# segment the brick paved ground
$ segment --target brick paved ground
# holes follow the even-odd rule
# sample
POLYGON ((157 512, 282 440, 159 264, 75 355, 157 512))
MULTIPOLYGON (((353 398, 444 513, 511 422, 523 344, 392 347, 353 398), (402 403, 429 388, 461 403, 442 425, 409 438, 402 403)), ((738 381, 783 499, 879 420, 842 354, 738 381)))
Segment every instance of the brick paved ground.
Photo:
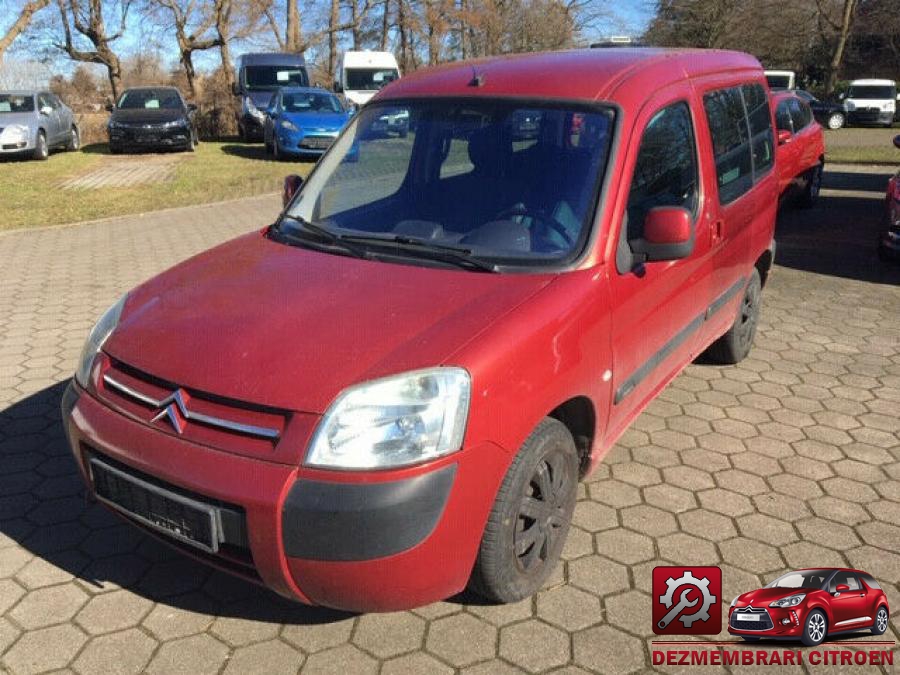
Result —
POLYGON ((826 177, 832 187, 816 210, 787 212, 779 226, 780 264, 765 292, 762 326, 752 356, 737 368, 691 365, 643 415, 582 489, 564 561, 548 588, 533 599, 507 607, 478 606, 459 598, 402 614, 353 616, 297 606, 172 553, 94 506, 87 507, 58 422, 59 397, 89 329, 98 314, 125 289, 190 254, 266 222, 278 208, 271 197, 76 226, 0 235, 0 672, 20 673, 69 668, 80 673, 149 672, 217 673, 351 673, 536 672, 561 668, 624 672, 650 669, 650 570, 659 563, 719 563, 724 571, 725 601, 795 566, 852 565, 868 570, 884 583, 895 612, 887 638, 898 639, 900 558, 900 269, 881 266, 873 256, 879 194, 885 176, 836 170, 826 177))

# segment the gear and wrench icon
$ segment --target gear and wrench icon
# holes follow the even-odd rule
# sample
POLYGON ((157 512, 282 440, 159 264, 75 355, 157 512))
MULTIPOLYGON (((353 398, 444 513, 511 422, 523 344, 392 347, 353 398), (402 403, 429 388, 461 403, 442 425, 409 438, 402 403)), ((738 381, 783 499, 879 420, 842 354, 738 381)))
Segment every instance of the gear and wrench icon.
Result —
MULTIPOLYGON (((659 597, 659 601, 668 609, 673 608, 675 591, 680 587, 689 586, 698 589, 702 595, 703 601, 698 610, 691 614, 683 614, 678 617, 685 628, 690 628, 695 621, 708 621, 710 617, 708 610, 716 600, 715 596, 710 594, 709 589, 710 580, 705 577, 697 578, 688 570, 679 578, 670 577, 666 580, 667 592, 659 597)), ((690 589, 688 587, 682 595, 682 601, 690 589)), ((686 607, 693 607, 696 602, 692 604, 684 603, 686 607)))

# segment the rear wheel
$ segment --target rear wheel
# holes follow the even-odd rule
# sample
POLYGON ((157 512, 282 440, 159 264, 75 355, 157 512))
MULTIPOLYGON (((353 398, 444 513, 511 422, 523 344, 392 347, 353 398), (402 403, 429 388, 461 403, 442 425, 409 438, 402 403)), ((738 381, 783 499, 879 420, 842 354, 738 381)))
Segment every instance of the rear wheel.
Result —
POLYGON ((562 423, 552 418, 545 418, 526 440, 511 464, 500 488, 486 526, 469 586, 471 590, 494 602, 515 602, 533 594, 543 585, 554 569, 566 539, 575 504, 578 479, 578 455, 572 435, 562 423))
POLYGON ((842 128, 845 123, 845 117, 843 113, 836 112, 829 115, 826 123, 828 128, 832 130, 836 130, 842 128))
POLYGON ((49 156, 49 151, 47 143, 46 136, 44 131, 39 131, 36 138, 35 147, 33 151, 33 159, 41 161, 47 160, 49 156))
POLYGON ((808 616, 806 621, 801 639, 804 645, 809 646, 817 646, 825 639, 827 632, 827 620, 824 614, 821 610, 812 610, 808 616))
POLYGON ((67 144, 66 149, 69 151, 77 151, 80 147, 80 136, 77 127, 73 125, 70 131, 70 135, 67 144))
POLYGON ((754 267, 749 281, 746 286, 739 310, 731 328, 708 348, 707 354, 710 358, 721 364, 735 364, 743 360, 749 352, 752 346, 759 318, 761 294, 761 280, 758 270, 754 267))
POLYGON ((888 614, 887 610, 884 606, 880 606, 876 614, 875 622, 871 631, 873 635, 881 635, 885 633, 888 625, 888 614))
POLYGON ((800 204, 805 208, 813 207, 818 199, 821 187, 823 171, 823 165, 821 162, 807 172, 806 185, 800 199, 800 204))

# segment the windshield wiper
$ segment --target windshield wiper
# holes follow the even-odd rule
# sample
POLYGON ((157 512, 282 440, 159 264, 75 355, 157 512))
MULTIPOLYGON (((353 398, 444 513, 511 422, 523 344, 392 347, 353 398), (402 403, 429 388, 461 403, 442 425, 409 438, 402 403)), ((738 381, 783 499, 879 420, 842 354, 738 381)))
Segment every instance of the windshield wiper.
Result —
POLYGON ((307 242, 312 240, 305 238, 298 238, 295 234, 284 231, 280 225, 285 221, 290 221, 298 224, 302 232, 311 233, 322 239, 324 243, 337 247, 358 258, 365 259, 369 257, 366 251, 346 241, 344 237, 311 222, 301 217, 289 215, 282 215, 272 227, 279 237, 307 242))
POLYGON ((450 263, 463 268, 495 273, 499 272, 499 268, 496 264, 490 263, 474 255, 471 250, 466 248, 439 244, 426 240, 400 235, 343 235, 341 240, 361 243, 380 244, 405 252, 416 254, 429 259, 450 263))

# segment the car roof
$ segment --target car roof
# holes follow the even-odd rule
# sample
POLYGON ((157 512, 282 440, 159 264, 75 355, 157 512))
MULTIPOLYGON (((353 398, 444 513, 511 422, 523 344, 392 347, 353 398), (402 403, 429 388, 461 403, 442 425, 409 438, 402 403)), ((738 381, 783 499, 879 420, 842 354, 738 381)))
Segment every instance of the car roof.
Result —
MULTIPOLYGON (((771 97, 773 101, 778 102, 789 99, 793 98, 801 100, 805 100, 797 94, 794 90, 778 90, 772 90, 771 97)), ((815 569, 820 569, 818 568, 812 568, 815 569)))
POLYGON ((849 86, 859 85, 864 86, 870 85, 877 86, 895 86, 896 82, 892 80, 886 79, 859 79, 853 80, 849 83, 849 86))
POLYGON ((21 96, 31 96, 35 95, 39 93, 43 93, 48 90, 40 89, 36 89, 32 90, 0 90, 0 95, 21 96))
POLYGON ((319 87, 295 87, 282 87, 278 89, 282 93, 316 93, 325 95, 334 96, 333 92, 319 87))
POLYGON ((385 87, 375 98, 380 99, 442 95, 471 96, 514 96, 541 99, 608 100, 626 104, 632 97, 638 104, 646 100, 648 87, 655 91, 667 85, 692 77, 716 73, 753 72, 763 79, 762 67, 756 57, 740 52, 716 50, 642 48, 618 48, 614 49, 585 49, 491 57, 472 61, 457 62, 419 70, 385 87), (475 86, 476 76, 480 76, 480 86, 475 86))
POLYGON ((295 53, 279 52, 257 52, 253 53, 247 53, 239 56, 239 66, 266 65, 301 65, 305 66, 305 58, 301 55, 295 53))
POLYGON ((793 570, 794 572, 809 571, 820 570, 824 570, 842 572, 848 572, 870 576, 873 576, 868 573, 862 570, 852 568, 832 567, 822 566, 824 567, 800 568, 802 569, 793 570))
POLYGON ((147 85, 141 86, 129 87, 124 90, 125 92, 132 91, 158 91, 162 90, 169 91, 174 91, 180 93, 180 90, 176 87, 169 85, 147 85))

